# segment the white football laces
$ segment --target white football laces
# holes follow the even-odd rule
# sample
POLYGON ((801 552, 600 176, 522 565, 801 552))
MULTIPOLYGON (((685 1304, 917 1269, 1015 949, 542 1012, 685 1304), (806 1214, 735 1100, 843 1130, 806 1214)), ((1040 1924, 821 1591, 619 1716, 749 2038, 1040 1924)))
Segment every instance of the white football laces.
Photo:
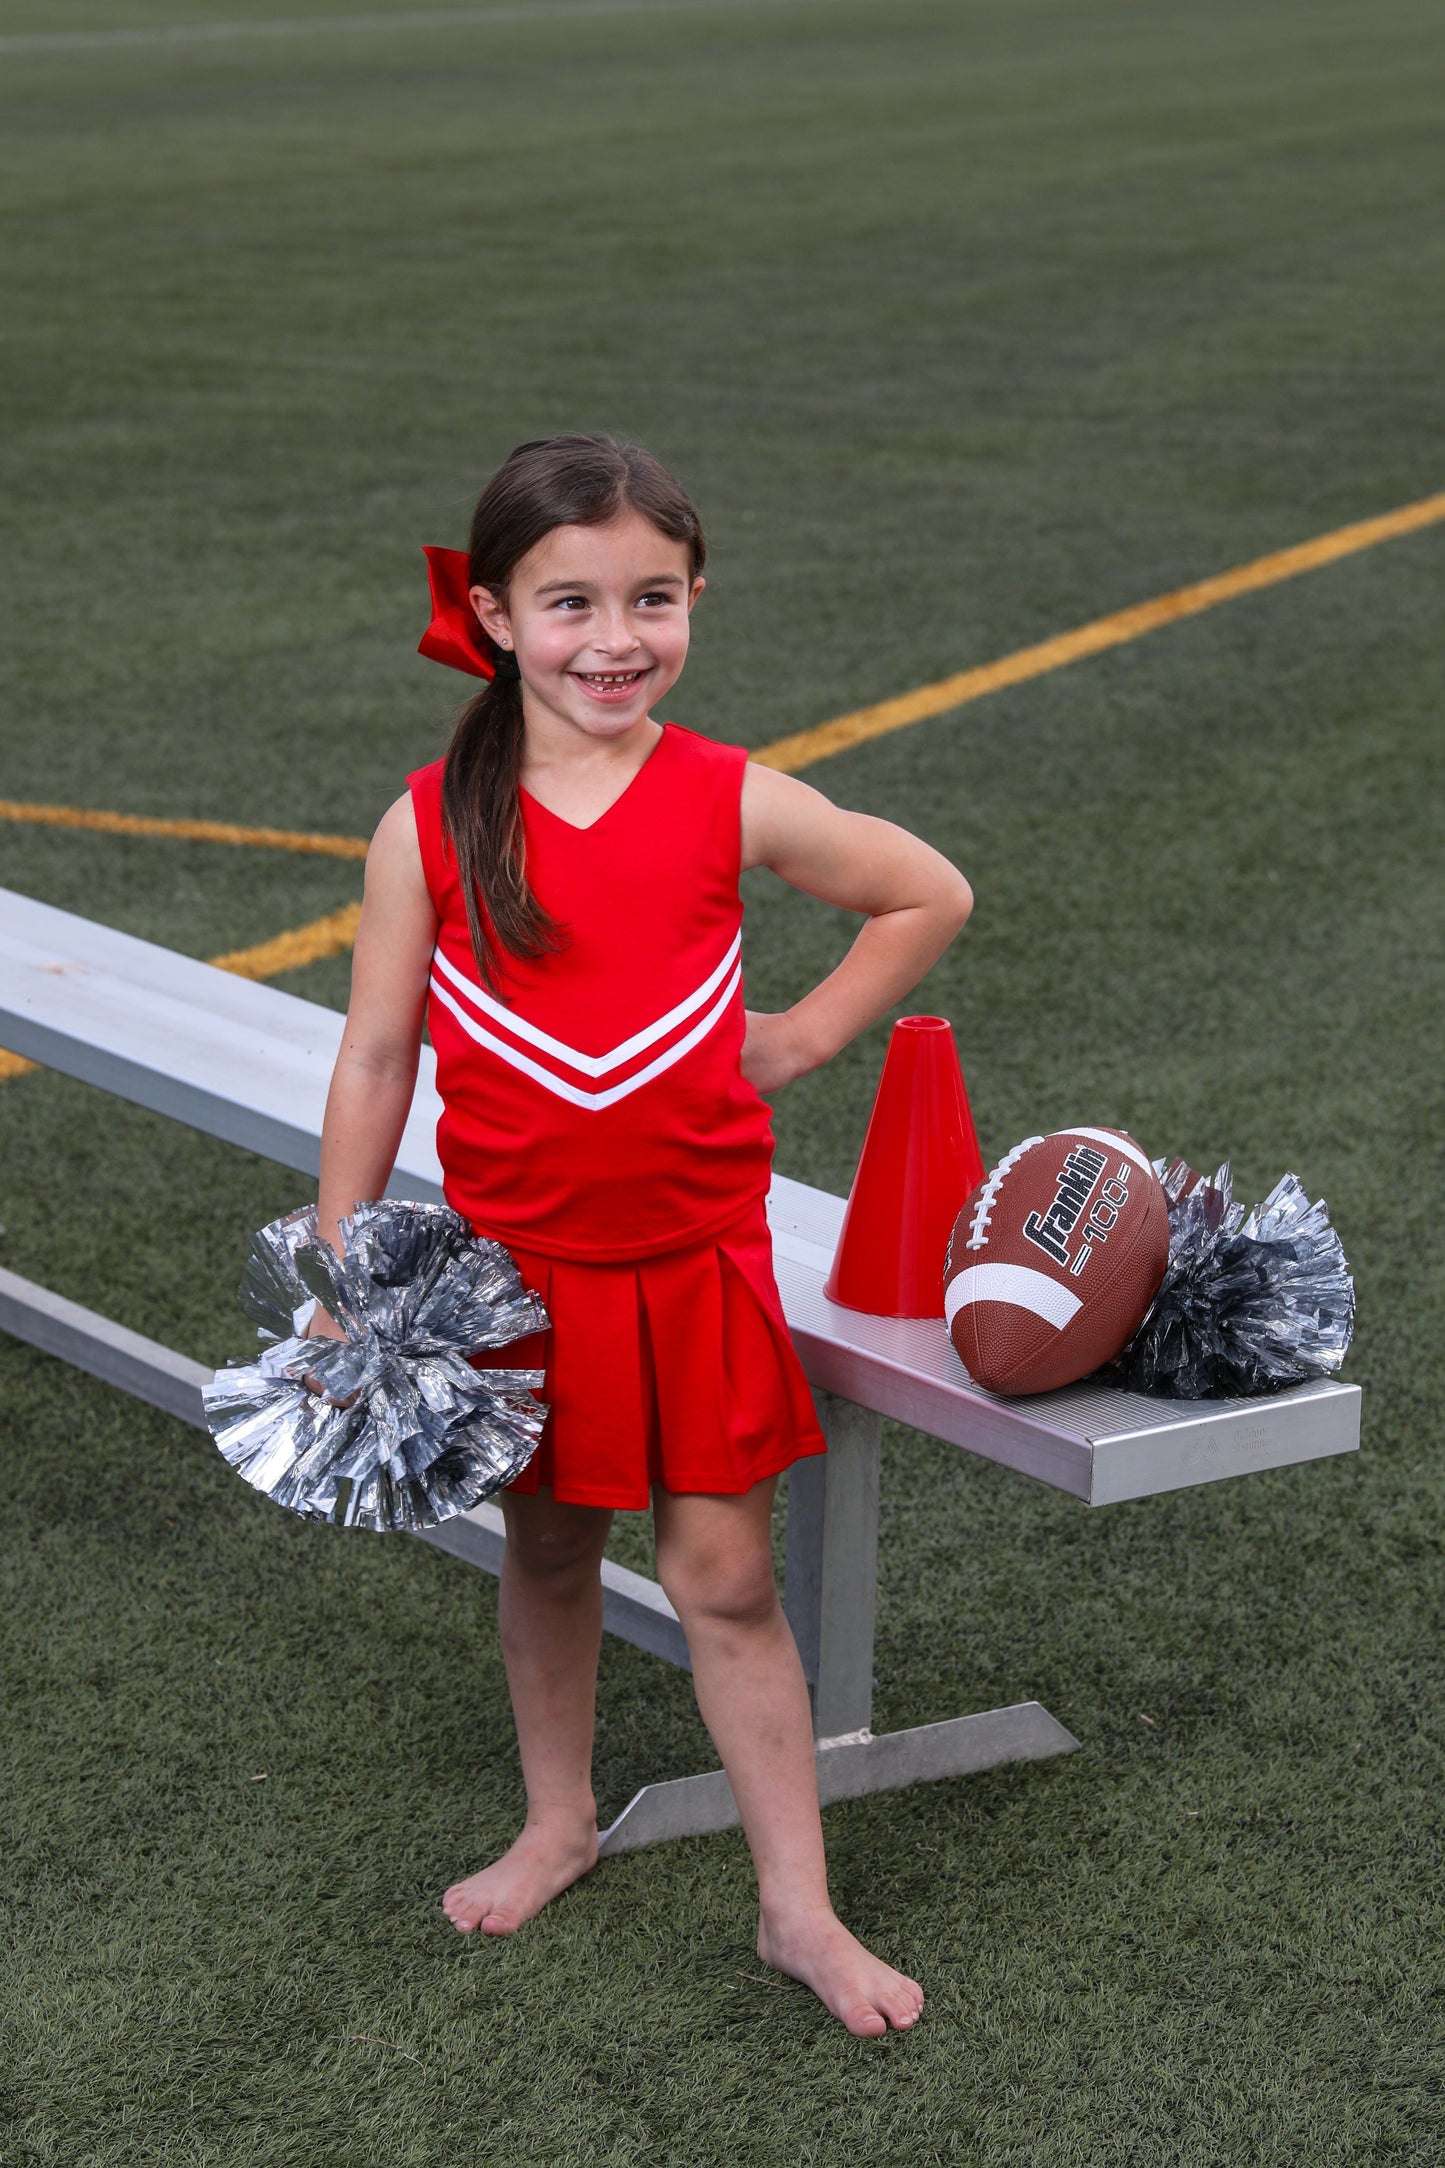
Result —
POLYGON ((970 1250, 980 1250, 986 1246, 988 1223, 1003 1179, 1018 1160, 1037 1145, 1045 1141, 1042 1136, 1031 1136, 1012 1148, 990 1173, 979 1195, 973 1214, 965 1247, 970 1250))

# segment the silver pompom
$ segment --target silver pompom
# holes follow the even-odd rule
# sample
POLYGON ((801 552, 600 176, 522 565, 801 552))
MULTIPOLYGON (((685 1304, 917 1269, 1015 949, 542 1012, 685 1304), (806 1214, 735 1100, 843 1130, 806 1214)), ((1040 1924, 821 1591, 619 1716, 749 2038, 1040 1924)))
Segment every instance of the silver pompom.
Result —
POLYGON ((1353 1282, 1324 1201, 1311 1203, 1295 1174, 1284 1174, 1266 1199, 1249 1211, 1234 1201, 1228 1162, 1208 1181, 1179 1160, 1154 1162, 1170 1206, 1170 1253, 1163 1281, 1145 1320, 1108 1375, 1129 1388, 1184 1399, 1262 1395, 1338 1371, 1349 1347, 1356 1315, 1353 1282))
POLYGON ((320 1238, 315 1205, 276 1220, 255 1235, 238 1296, 267 1346, 259 1360, 222 1369, 202 1392, 207 1420, 222 1455, 251 1485, 305 1518, 382 1531, 428 1528, 471 1508, 516 1478, 535 1452, 548 1410, 535 1396, 544 1379, 541 1370, 476 1369, 464 1358, 547 1329, 548 1315, 501 1244, 473 1237, 465 1221, 447 1207, 386 1199, 362 1205, 340 1225, 344 1256, 320 1238), (346 1339, 303 1335, 317 1301, 343 1329, 346 1339))

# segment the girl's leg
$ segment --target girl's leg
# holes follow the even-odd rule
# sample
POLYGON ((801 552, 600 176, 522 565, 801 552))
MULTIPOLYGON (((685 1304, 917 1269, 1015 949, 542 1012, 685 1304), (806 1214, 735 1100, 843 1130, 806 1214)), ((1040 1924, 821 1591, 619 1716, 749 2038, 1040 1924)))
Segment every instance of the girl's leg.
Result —
POLYGON ((602 1624, 601 1557, 613 1514, 607 1510, 557 1503, 545 1492, 503 1497, 507 1539, 500 1587, 499 1622, 527 1797, 525 1827, 509 1850, 491 1865, 446 1890, 442 1906, 460 1932, 510 1933, 596 1863, 596 1816, 591 1781, 596 1676, 602 1624))
POLYGON ((867 2037, 913 2024, 924 2001, 919 1985, 873 1956, 839 1922, 830 1903, 818 1804, 809 1700, 797 1649, 778 1599, 770 1555, 773 1479, 738 1497, 654 1492, 658 1577, 685 1625, 699 1706, 730 1780, 758 1873, 761 1914, 758 1947, 762 1961, 807 1983, 854 2034, 867 2037))

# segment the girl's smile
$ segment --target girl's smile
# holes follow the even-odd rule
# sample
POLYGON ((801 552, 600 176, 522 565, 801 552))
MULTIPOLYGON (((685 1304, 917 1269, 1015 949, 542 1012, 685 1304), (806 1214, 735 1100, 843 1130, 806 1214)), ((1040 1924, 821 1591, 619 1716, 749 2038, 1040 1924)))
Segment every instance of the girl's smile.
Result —
POLYGON ((571 673, 589 695, 603 703, 625 703, 650 673, 648 669, 637 667, 627 671, 605 672, 578 670, 571 673))

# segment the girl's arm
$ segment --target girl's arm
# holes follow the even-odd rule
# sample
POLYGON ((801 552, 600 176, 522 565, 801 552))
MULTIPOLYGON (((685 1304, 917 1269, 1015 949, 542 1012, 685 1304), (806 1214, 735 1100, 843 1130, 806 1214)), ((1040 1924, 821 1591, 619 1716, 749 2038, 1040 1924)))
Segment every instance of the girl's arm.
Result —
MULTIPOLYGON (((397 800, 379 823, 367 856, 363 905, 354 952, 350 1006, 327 1100, 322 1136, 318 1216, 321 1235, 340 1250, 339 1220, 361 1202, 380 1198, 390 1178, 414 1090, 431 958, 438 924, 423 873, 410 796, 397 800)), ((335 1330, 319 1305, 314 1330, 335 1330)))
POLYGON ((792 1008, 777 1015, 749 1012, 743 1071, 760 1091, 773 1091, 826 1061, 916 985, 957 934, 972 910, 972 890, 957 869, 932 847, 889 822, 839 809, 810 786, 779 772, 749 763, 742 793, 743 867, 766 866, 790 884, 820 899, 867 915, 867 920, 839 967, 792 1008))

